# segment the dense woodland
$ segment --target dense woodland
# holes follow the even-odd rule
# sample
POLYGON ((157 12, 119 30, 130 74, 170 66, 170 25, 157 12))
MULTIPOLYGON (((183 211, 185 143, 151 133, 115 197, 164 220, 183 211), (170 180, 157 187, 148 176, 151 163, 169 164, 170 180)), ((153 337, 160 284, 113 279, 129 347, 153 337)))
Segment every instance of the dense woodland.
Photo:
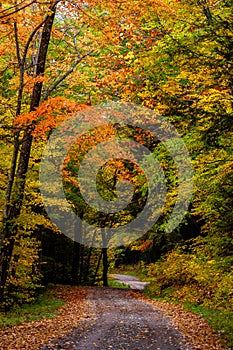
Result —
MULTIPOLYGON (((13 305, 34 301, 49 283, 59 283, 81 285, 107 284, 108 267, 117 268, 126 265, 140 265, 151 282, 147 292, 154 296, 167 296, 171 299, 191 302, 224 310, 230 310, 232 294, 232 239, 233 223, 232 200, 233 161, 232 157, 233 73, 232 49, 233 45, 233 7, 231 0, 148 0, 36 1, 9 1, 1 2, 0 15, 0 147, 1 151, 0 182, 1 238, 0 273, 1 285, 0 294, 2 306, 7 309, 13 305), (90 146, 89 141, 92 135, 93 144, 104 141, 107 134, 122 137, 126 134, 133 139, 143 139, 145 144, 159 161, 166 175, 167 193, 165 205, 161 216, 145 235, 128 244, 109 249, 86 246, 63 235, 51 221, 46 213, 40 193, 39 171, 42 152, 51 133, 60 123, 75 113, 109 101, 131 102, 157 112, 168 120, 177 130, 188 148, 194 172, 194 188, 189 210, 182 222, 173 232, 167 233, 165 226, 176 200, 177 190, 177 175, 173 159, 163 145, 153 141, 145 132, 126 127, 116 131, 110 124, 107 129, 84 135, 72 148, 64 168, 64 188, 68 202, 79 216, 101 227, 104 236, 104 224, 112 226, 116 223, 111 216, 106 220, 86 206, 79 192, 77 180, 78 163, 90 146)), ((135 217, 138 207, 143 206, 147 193, 145 179, 138 168, 118 159, 101 170, 99 181, 103 196, 108 200, 113 199, 116 185, 116 168, 121 169, 120 176, 132 180, 136 187, 133 202, 126 215, 117 219, 119 225, 135 217)), ((83 228, 79 225, 76 234, 81 236, 83 228)), ((95 239, 93 231, 90 239, 95 239)))

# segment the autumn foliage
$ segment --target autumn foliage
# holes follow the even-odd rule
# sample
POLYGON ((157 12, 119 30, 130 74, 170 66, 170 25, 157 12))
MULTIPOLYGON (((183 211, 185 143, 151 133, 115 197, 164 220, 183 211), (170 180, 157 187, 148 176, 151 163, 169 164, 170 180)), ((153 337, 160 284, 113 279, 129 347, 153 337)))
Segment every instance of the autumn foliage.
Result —
MULTIPOLYGON (((229 312, 232 295, 232 233, 233 229, 232 198, 232 118, 233 114, 232 79, 233 16, 231 0, 188 1, 165 0, 107 1, 50 1, 43 3, 36 1, 13 2, 9 0, 2 2, 0 10, 0 149, 2 153, 0 179, 1 245, 1 292, 6 306, 33 300, 44 284, 53 278, 51 271, 55 271, 59 281, 54 278, 53 282, 69 282, 75 284, 91 284, 100 283, 103 266, 103 251, 91 249, 63 239, 58 230, 47 217, 40 194, 39 167, 43 150, 50 135, 63 122, 86 108, 111 101, 130 102, 148 107, 164 116, 179 132, 189 151, 194 171, 194 191, 189 211, 180 226, 170 234, 165 232, 166 223, 176 200, 177 192, 177 174, 171 155, 158 141, 151 146, 152 156, 158 160, 165 172, 167 191, 166 205, 160 218, 146 234, 130 246, 121 249, 131 253, 123 258, 123 262, 132 263, 130 257, 134 255, 145 264, 148 275, 152 282, 149 291, 152 296, 165 296, 169 299, 195 303, 229 312)), ((71 148, 63 167, 64 190, 73 210, 95 223, 101 219, 85 204, 79 193, 77 175, 80 159, 96 144, 115 137, 121 138, 131 131, 130 137, 147 147, 152 141, 149 133, 143 130, 126 128, 117 134, 113 125, 109 124, 103 128, 99 127, 82 136, 71 148)), ((131 219, 146 197, 146 183, 139 168, 119 159, 108 163, 99 174, 99 192, 109 200, 115 199, 115 175, 118 168, 118 179, 125 178, 136 185, 136 196, 142 190, 142 199, 137 197, 126 220, 131 219)), ((92 120, 100 118, 96 113, 92 120)))
POLYGON ((77 113, 84 108, 88 107, 87 106, 65 98, 61 96, 57 96, 49 99, 43 102, 33 111, 21 114, 14 119, 14 126, 16 130, 24 128, 32 129, 32 133, 34 137, 38 137, 42 138, 47 139, 49 132, 57 127, 60 123, 64 121, 75 113, 77 113))

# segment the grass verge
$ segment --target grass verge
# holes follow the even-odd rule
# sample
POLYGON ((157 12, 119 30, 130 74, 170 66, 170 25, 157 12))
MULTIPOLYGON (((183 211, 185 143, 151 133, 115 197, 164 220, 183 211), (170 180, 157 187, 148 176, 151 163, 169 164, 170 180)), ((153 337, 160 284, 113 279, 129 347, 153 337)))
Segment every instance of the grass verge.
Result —
POLYGON ((25 305, 15 307, 9 311, 0 313, 0 328, 2 328, 36 320, 47 318, 52 318, 58 315, 59 313, 58 309, 63 305, 64 305, 65 301, 61 300, 56 297, 52 291, 48 291, 43 294, 39 295, 38 299, 34 302, 29 304, 23 304, 25 305))
POLYGON ((124 289, 130 288, 130 286, 126 284, 116 281, 113 280, 109 280, 108 283, 109 287, 114 288, 126 288, 124 289))
POLYGON ((111 288, 129 288, 131 287, 127 284, 123 284, 125 283, 120 282, 115 279, 113 274, 109 274, 108 277, 108 286, 111 288))
POLYGON ((207 320, 207 321, 212 328, 219 334, 225 345, 227 349, 233 349, 233 312, 227 312, 223 310, 221 310, 210 308, 205 307, 201 305, 198 305, 190 303, 184 303, 183 305, 185 309, 192 311, 192 312, 197 314, 207 320))

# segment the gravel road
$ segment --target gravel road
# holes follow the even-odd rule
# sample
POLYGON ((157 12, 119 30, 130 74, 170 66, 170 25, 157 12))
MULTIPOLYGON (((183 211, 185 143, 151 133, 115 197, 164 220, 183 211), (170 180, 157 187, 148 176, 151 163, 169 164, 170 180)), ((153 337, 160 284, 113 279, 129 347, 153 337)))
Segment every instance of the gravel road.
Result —
POLYGON ((166 318, 163 313, 145 302, 137 299, 133 297, 130 289, 116 289, 96 287, 88 288, 87 305, 89 312, 88 316, 82 320, 78 327, 71 330, 65 338, 58 339, 41 348, 41 350, 61 349, 68 350, 93 350, 97 349, 102 350, 110 349, 117 350, 193 350, 185 344, 181 333, 172 326, 170 319, 166 318))
POLYGON ((125 284, 130 286, 131 289, 139 290, 143 290, 148 283, 149 282, 141 282, 139 279, 139 278, 127 275, 121 274, 115 274, 114 277, 117 281, 125 284))

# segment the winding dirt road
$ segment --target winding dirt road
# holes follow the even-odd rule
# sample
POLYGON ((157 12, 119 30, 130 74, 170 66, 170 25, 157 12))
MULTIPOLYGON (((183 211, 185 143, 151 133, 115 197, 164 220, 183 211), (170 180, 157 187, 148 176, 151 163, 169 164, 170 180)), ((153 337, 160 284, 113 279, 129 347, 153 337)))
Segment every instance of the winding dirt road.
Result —
POLYGON ((41 350, 61 349, 72 350, 94 350, 96 349, 103 350, 107 349, 118 350, 179 350, 177 349, 191 350, 192 348, 186 345, 181 333, 173 326, 170 320, 160 311, 143 301, 134 298, 130 289, 119 289, 99 288, 88 288, 87 303, 90 313, 88 317, 82 320, 79 326, 68 333, 65 338, 58 339, 41 348, 41 350))
MULTIPOLYGON (((223 350, 219 334, 213 331, 203 318, 184 309, 181 305, 150 299, 137 292, 127 289, 119 289, 96 287, 56 286, 53 291, 58 298, 67 302, 60 308, 56 318, 45 318, 7 327, 0 330, 0 350, 93 350, 97 349, 102 350, 110 349, 115 350, 198 350, 223 350)), ((134 289, 143 286, 133 284, 134 289)), ((129 278, 133 283, 138 282, 129 278)))

